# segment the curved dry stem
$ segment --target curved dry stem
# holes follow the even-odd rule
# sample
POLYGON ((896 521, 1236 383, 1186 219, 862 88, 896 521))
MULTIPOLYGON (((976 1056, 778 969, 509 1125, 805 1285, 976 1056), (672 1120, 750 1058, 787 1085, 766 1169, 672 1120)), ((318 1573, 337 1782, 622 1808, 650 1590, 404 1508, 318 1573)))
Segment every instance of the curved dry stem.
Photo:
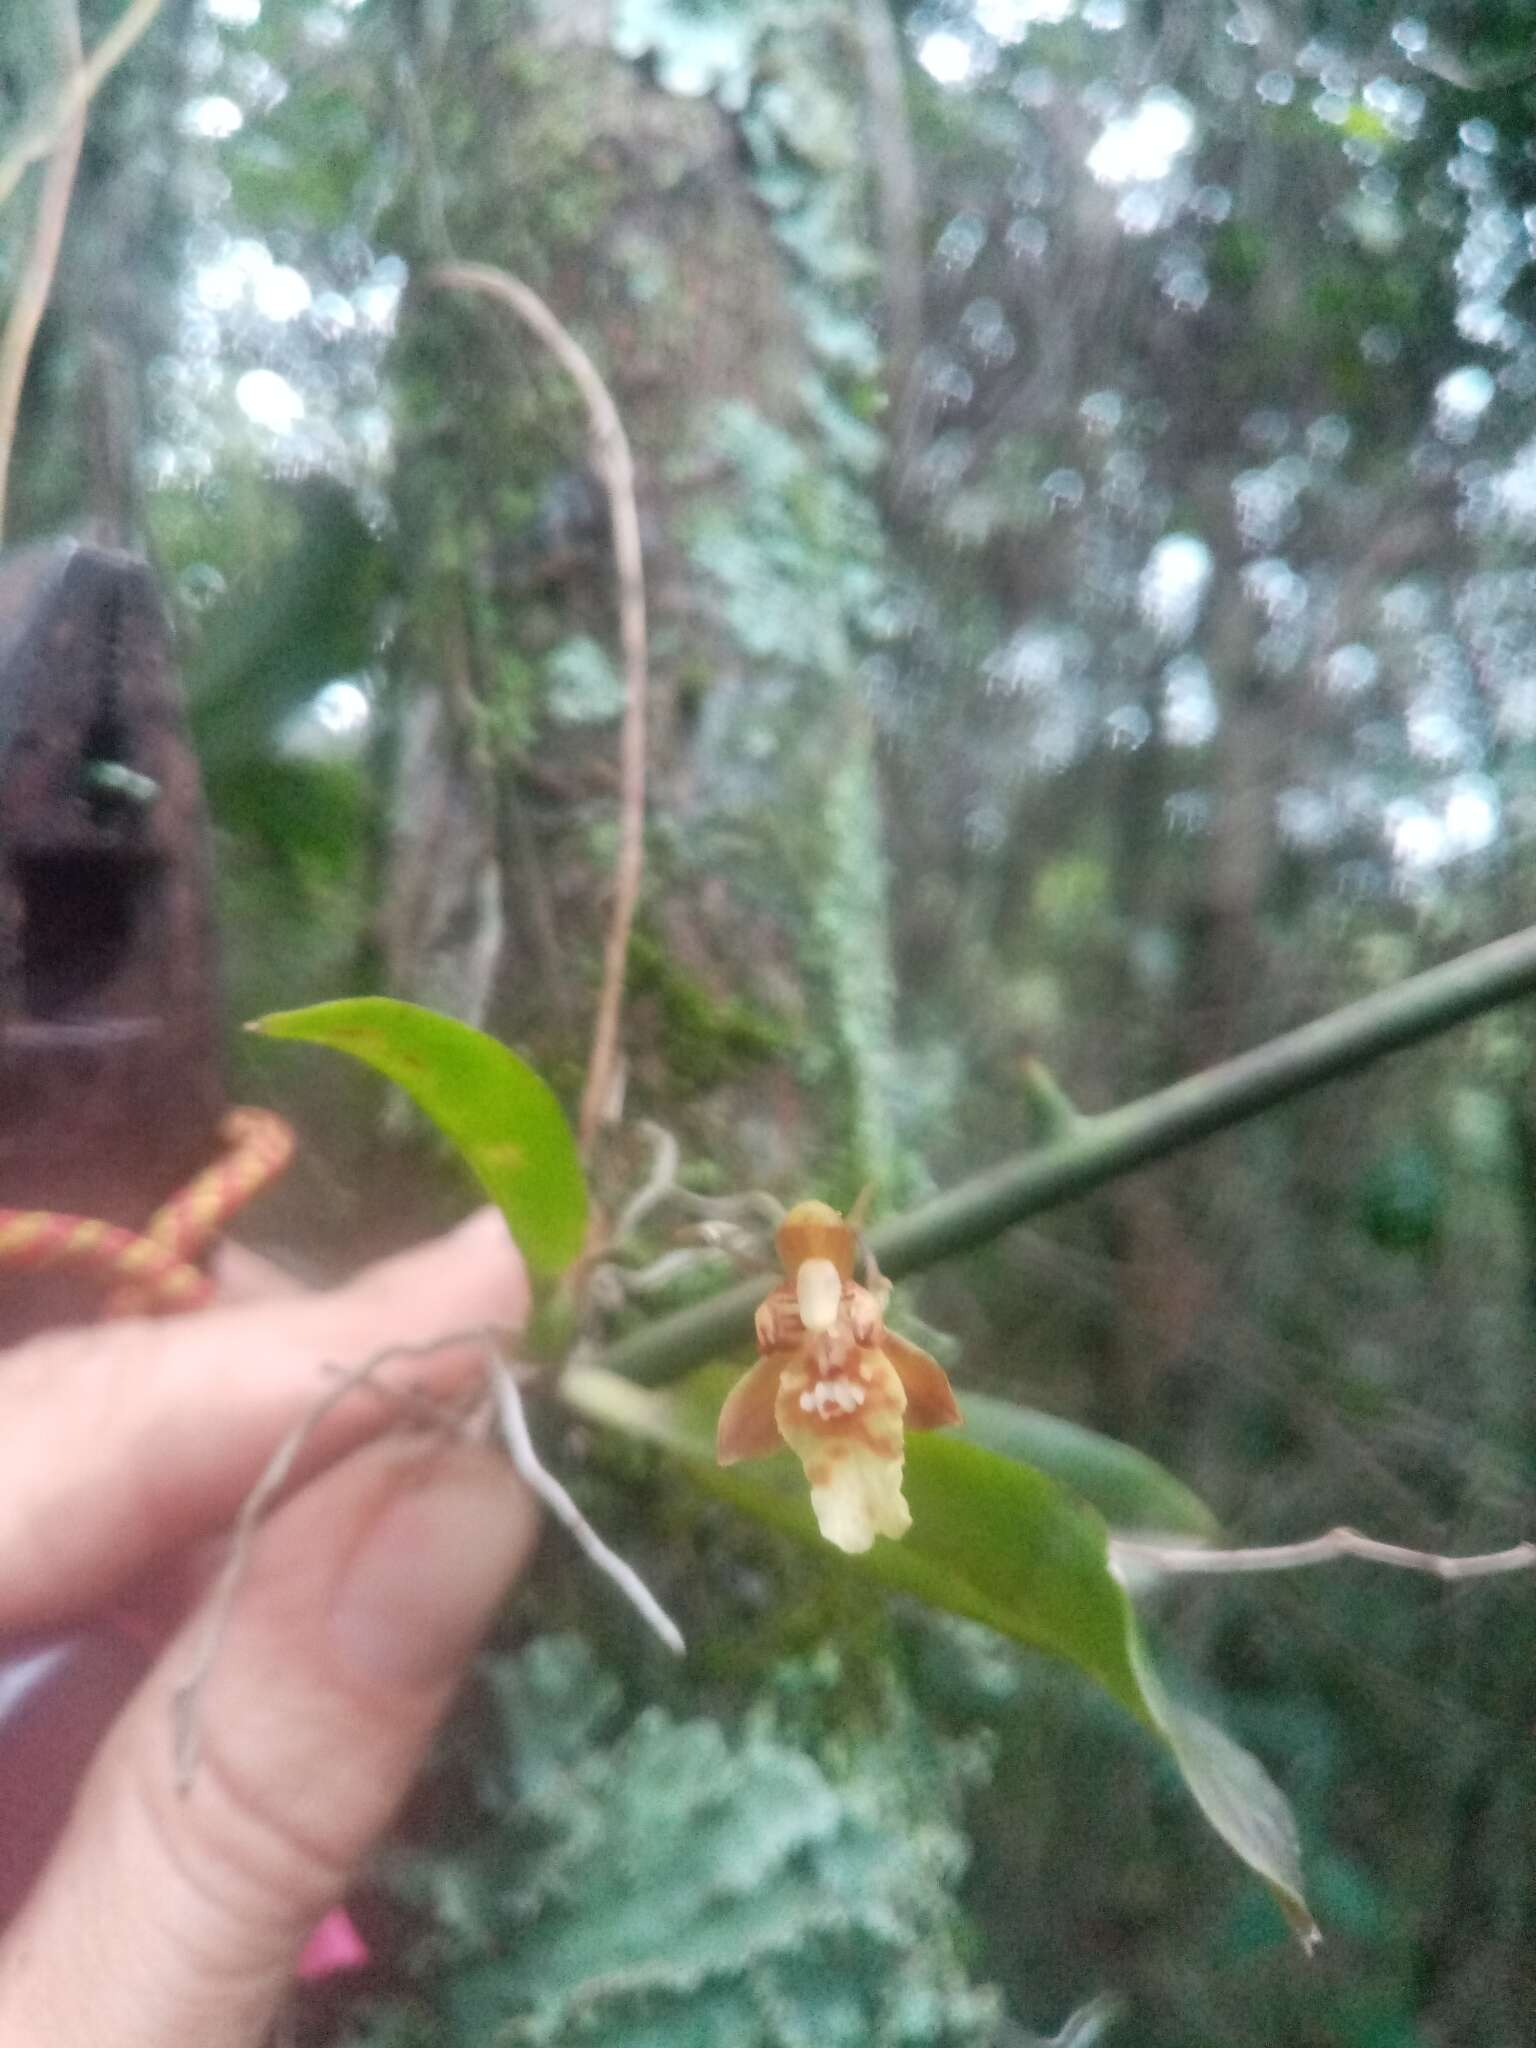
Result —
POLYGON ((619 847, 615 865, 614 892, 592 1042, 577 1126, 582 1150, 588 1152, 613 1090, 628 952, 643 870, 648 664, 643 558, 632 452, 615 401, 589 356, 539 295, 504 270, 479 263, 450 263, 433 268, 423 281, 429 287, 478 293, 505 307, 539 339, 572 378, 587 408, 593 437, 593 456, 609 500, 625 689, 620 761, 621 799, 619 847))
MULTIPOLYGON (((23 388, 36 336, 49 300, 84 138, 86 98, 77 89, 84 72, 77 0, 54 0, 57 45, 66 81, 59 103, 68 110, 50 135, 57 139, 43 180, 34 231, 17 282, 10 313, 0 340, 0 542, 5 532, 10 467, 23 388)), ((7 194, 0 181, 0 204, 7 194)))
POLYGON ((1288 1570, 1352 1558, 1427 1574, 1449 1582, 1497 1575, 1536 1567, 1536 1543, 1526 1541, 1496 1552, 1459 1556, 1433 1554, 1372 1538, 1343 1525, 1318 1536, 1289 1544, 1221 1550, 1189 1545, 1152 1543, 1112 1537, 1110 1544, 1111 1564, 1123 1575, 1225 1575, 1288 1570))

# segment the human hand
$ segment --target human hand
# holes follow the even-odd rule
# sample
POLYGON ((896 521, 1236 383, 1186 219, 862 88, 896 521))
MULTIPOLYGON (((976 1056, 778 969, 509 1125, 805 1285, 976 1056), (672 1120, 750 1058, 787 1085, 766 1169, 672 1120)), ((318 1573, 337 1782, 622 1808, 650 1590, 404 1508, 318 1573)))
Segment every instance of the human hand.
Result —
MULTIPOLYGON (((534 1544, 535 1507, 506 1464, 475 1448, 382 1437, 400 1411, 362 1389, 316 1428, 294 1490, 258 1533, 222 1645, 199 1698, 200 1763, 189 1792, 178 1791, 172 1737, 172 1698, 195 1666, 207 1621, 200 1602, 182 1621, 100 1745, 51 1860, 0 1940, 0 2039, 10 2048, 258 2048, 306 1940, 392 1817, 485 1627, 534 1544)), ((357 1363, 387 1344, 423 1342, 444 1329, 521 1325, 528 1308, 527 1278, 498 1215, 486 1211, 443 1239, 381 1265, 329 1294, 253 1297, 249 1272, 231 1276, 229 1303, 197 1315, 52 1333, 0 1357, 0 1636, 79 1622, 148 1584, 174 1582, 194 1545, 228 1528, 276 1448, 333 1383, 324 1365, 357 1363)), ((411 1383, 437 1396, 464 1389, 480 1367, 474 1346, 453 1347, 411 1364, 411 1383)))

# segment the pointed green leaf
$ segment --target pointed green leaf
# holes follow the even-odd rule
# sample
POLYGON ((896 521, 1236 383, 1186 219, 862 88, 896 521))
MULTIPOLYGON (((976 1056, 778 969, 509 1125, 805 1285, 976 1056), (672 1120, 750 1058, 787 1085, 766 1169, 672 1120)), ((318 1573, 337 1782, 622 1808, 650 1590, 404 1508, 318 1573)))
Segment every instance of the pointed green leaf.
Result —
POLYGON ((1168 1692, 1150 1659, 1143 1637, 1127 1600, 1127 1643, 1148 1712, 1172 1751, 1188 1788, 1214 1830, 1266 1883, 1304 1949, 1310 1952, 1322 1938, 1302 1892, 1300 1840, 1291 1806, 1257 1759, 1211 1720, 1168 1692))
POLYGON ((456 1147, 505 1218, 533 1274, 547 1278, 560 1274, 580 1253, 585 1237, 587 1196, 581 1163, 567 1119, 553 1091, 531 1067, 490 1036, 447 1016, 390 998, 368 997, 329 1002, 260 1018, 249 1028, 272 1037, 323 1044, 351 1054, 398 1084, 456 1147))
POLYGON ((1160 1534, 1204 1541, 1214 1540, 1219 1530, 1214 1515, 1191 1490, 1144 1453, 1082 1426, 1044 1412, 962 1389, 960 1395, 965 1423, 955 1434, 963 1441, 1037 1468, 1089 1502, 1117 1534, 1160 1534))
POLYGON ((762 1521, 820 1547, 829 1561, 940 1608, 986 1623, 1015 1640, 1076 1665, 1167 1743, 1195 1799, 1218 1834, 1267 1883, 1297 1934, 1309 1947, 1318 1933, 1303 1896, 1296 1829, 1288 1804, 1258 1762, 1205 1718, 1171 1698, 1151 1664, 1128 1593, 1112 1563, 1108 1526, 1095 1508, 1042 1472, 950 1435, 914 1434, 908 1438, 905 1487, 913 1528, 900 1542, 880 1541, 865 1555, 844 1558, 819 1538, 800 1469, 788 1454, 721 1470, 713 1456, 715 1417, 732 1375, 711 1367, 664 1390, 645 1389, 593 1366, 569 1369, 560 1382, 562 1395, 578 1412, 664 1446, 684 1460, 700 1484, 762 1521))

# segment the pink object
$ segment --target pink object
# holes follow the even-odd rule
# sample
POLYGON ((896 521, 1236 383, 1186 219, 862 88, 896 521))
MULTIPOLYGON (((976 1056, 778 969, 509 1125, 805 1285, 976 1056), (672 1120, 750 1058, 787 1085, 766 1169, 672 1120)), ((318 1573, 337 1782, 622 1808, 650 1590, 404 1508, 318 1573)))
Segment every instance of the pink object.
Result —
POLYGON ((345 1909, 337 1908, 329 1912, 316 1927, 305 1946, 299 1961, 297 1974, 303 1981, 315 1981, 363 1967, 370 1961, 369 1950, 345 1909))

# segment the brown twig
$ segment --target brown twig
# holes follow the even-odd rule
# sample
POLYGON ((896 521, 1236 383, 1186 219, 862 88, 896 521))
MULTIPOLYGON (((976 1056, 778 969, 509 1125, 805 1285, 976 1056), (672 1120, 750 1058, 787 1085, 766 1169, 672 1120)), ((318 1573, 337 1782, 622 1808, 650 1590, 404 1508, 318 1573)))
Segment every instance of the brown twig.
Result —
POLYGON ((501 268, 478 263, 450 263, 433 268, 423 280, 430 287, 479 293, 506 307, 540 340, 572 378, 586 405, 593 437, 593 456, 609 500, 625 687, 620 759, 621 798, 619 847, 615 865, 614 894, 578 1128, 583 1151, 589 1151, 611 1093, 617 1056, 629 944, 642 879, 646 765, 647 637, 642 547, 631 449, 614 398, 588 355, 540 296, 501 268))
POLYGON ((1111 1564, 1167 1575, 1232 1574, 1287 1570, 1332 1562, 1348 1557, 1428 1574, 1448 1582, 1489 1576, 1536 1567, 1536 1544, 1528 1541, 1494 1552, 1455 1557, 1425 1552, 1371 1538, 1342 1525, 1313 1538, 1288 1544, 1224 1550, 1177 1544, 1159 1544, 1119 1538, 1110 1539, 1111 1564))
POLYGON ((18 139, 0 161, 0 206, 8 200, 31 164, 50 155, 73 122, 80 117, 109 74, 143 36, 159 12, 164 0, 134 0, 83 62, 78 62, 56 99, 24 126, 18 139))
MULTIPOLYGON (((86 99, 75 89, 84 73, 77 0, 54 0, 57 44, 65 81, 60 102, 71 110, 51 133, 57 139, 43 179, 33 234, 17 282, 10 313, 0 338, 0 541, 4 538, 10 465, 23 388, 36 336, 49 301, 84 136, 86 99)), ((6 195, 0 182, 0 204, 6 195)))

